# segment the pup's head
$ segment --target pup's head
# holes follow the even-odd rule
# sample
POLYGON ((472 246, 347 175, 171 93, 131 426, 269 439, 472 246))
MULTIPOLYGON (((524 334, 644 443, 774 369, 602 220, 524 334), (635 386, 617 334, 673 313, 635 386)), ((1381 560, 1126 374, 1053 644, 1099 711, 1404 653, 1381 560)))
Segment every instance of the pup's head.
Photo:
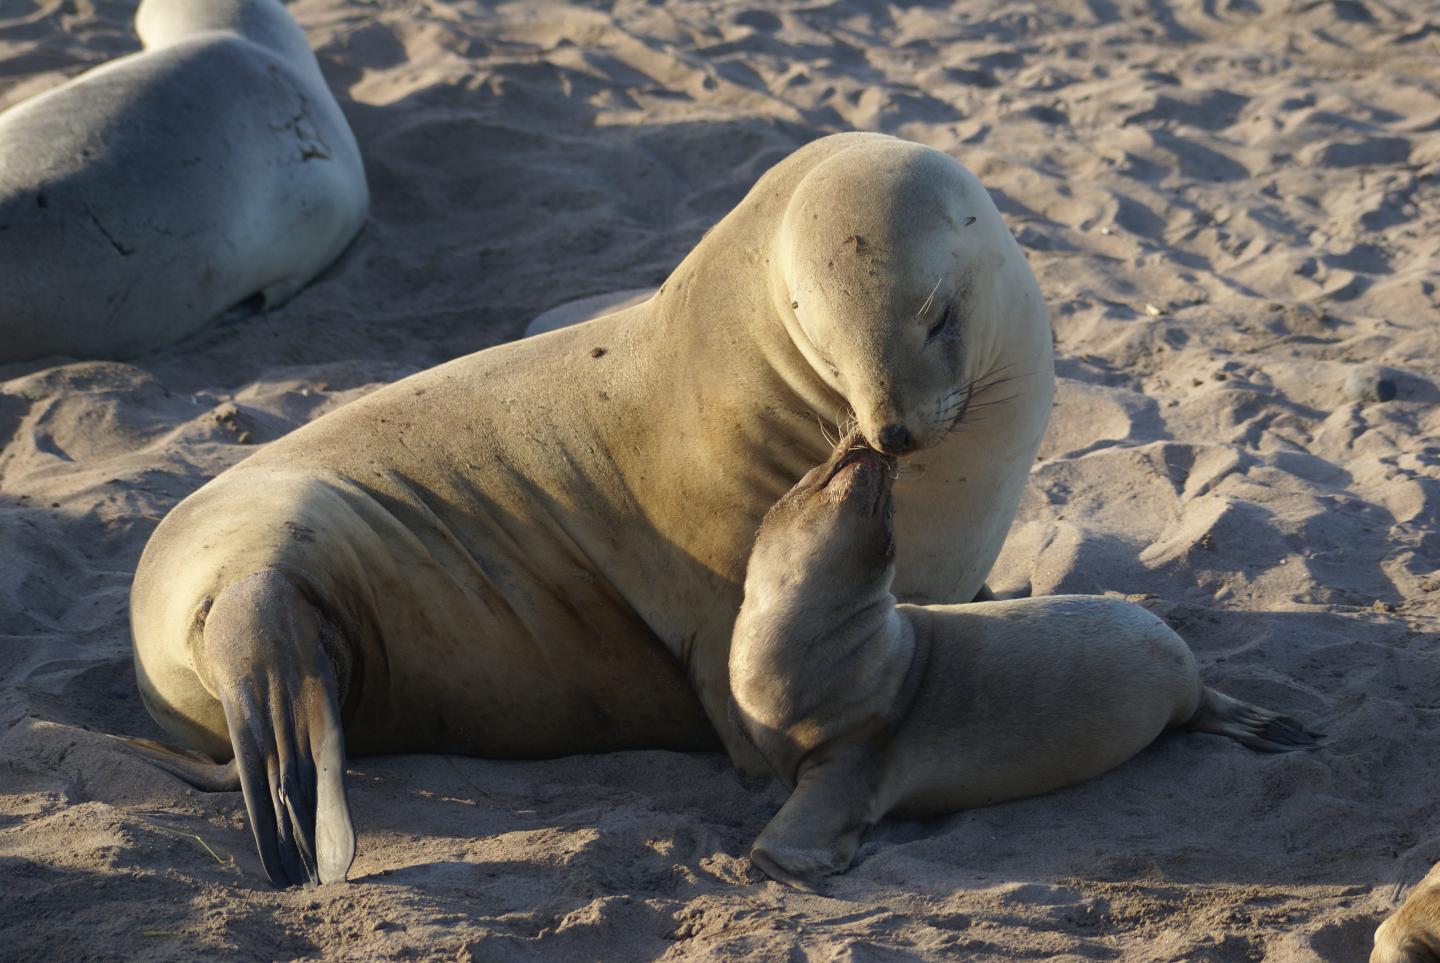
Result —
POLYGON ((758 533, 747 570, 746 601, 805 586, 808 600, 818 605, 826 600, 856 600, 878 589, 887 593, 893 572, 893 485, 896 469, 894 460, 869 446, 857 430, 843 438, 826 462, 811 470, 767 512, 758 533))

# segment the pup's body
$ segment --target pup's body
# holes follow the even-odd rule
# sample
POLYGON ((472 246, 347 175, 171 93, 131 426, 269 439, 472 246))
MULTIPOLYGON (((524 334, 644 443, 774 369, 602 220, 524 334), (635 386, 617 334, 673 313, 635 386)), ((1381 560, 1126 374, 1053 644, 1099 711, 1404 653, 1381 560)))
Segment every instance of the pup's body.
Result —
POLYGON ((756 540, 731 649, 731 681, 739 722, 793 793, 756 843, 751 856, 766 873, 785 882, 802 883, 848 867, 864 829, 888 814, 931 816, 1028 796, 1085 781, 1129 759, 1166 729, 1178 726, 1230 736, 1253 748, 1274 752, 1315 746, 1314 736, 1292 721, 1203 687, 1194 657, 1184 642, 1154 615, 1131 603, 1105 597, 1069 596, 942 606, 897 605, 891 591, 890 464, 869 449, 843 445, 827 464, 811 472, 768 514, 756 540))

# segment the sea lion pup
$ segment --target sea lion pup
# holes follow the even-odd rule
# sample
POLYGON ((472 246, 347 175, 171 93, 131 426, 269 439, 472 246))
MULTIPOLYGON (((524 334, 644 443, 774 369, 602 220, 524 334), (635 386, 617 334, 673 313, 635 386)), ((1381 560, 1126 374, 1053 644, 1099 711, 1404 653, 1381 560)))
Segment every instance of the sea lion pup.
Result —
POLYGON ((739 723, 792 794, 754 844, 751 859, 771 878, 800 887, 850 866, 863 831, 888 813, 926 817, 1038 794, 1090 779, 1132 757, 1166 729, 1177 727, 1226 735, 1254 749, 1277 752, 1316 747, 1316 736, 1294 720, 1230 698, 1201 684, 1192 652, 1158 617, 1133 604, 1107 597, 1063 596, 951 606, 900 605, 894 597, 893 462, 852 437, 767 512, 752 552, 729 658, 735 711, 739 723))
POLYGON ((266 308, 283 303, 339 255, 360 228, 368 207, 368 192, 358 147, 301 31, 278 0, 143 0, 135 16, 144 51, 103 64, 0 115, 0 363, 57 354, 120 359, 175 340, 252 297, 266 308))
POLYGON ((1411 890, 1402 906, 1379 926, 1374 935, 1374 944, 1369 963, 1440 963, 1440 865, 1411 890))
POLYGON ((221 774, 192 757, 148 751, 203 785, 239 779, 265 870, 276 883, 342 879, 354 848, 343 783, 345 753, 445 752, 531 758, 631 748, 725 748, 742 768, 766 767, 729 716, 728 648, 754 531, 767 509, 830 450, 820 427, 853 409, 863 429, 925 465, 896 486, 896 517, 904 534, 894 585, 902 598, 973 599, 1001 546, 1048 418, 1053 385, 1049 326, 1032 275, 983 186, 947 154, 878 134, 844 134, 817 140, 781 162, 690 253, 651 300, 603 318, 464 357, 379 390, 277 440, 184 499, 156 529, 137 568, 130 606, 138 684, 149 711, 172 737, 234 767, 221 774))

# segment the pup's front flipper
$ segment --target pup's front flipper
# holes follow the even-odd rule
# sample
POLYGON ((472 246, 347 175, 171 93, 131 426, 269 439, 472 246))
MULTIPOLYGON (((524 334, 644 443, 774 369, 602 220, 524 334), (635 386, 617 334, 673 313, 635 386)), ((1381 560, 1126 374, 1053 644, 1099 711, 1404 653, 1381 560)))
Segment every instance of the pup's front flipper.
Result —
POLYGON ((751 859, 766 875, 782 883, 809 890, 820 877, 844 871, 852 862, 861 837, 871 820, 871 804, 866 765, 859 751, 839 757, 832 757, 802 769, 795 790, 760 835, 750 853, 751 859))
POLYGON ((345 757, 335 672, 321 642, 322 632, 334 632, 322 614, 282 572, 270 568, 239 580, 219 592, 207 617, 200 655, 207 676, 222 705, 234 752, 234 765, 261 860, 268 877, 277 886, 343 881, 354 856, 355 840, 344 787, 345 757))

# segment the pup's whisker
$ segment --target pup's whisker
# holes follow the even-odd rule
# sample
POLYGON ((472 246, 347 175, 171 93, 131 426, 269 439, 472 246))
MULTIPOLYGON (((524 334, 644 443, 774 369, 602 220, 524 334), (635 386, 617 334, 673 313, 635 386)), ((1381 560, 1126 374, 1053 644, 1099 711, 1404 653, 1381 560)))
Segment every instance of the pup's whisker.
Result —
POLYGON ((832 449, 838 446, 840 442, 840 437, 831 437, 830 431, 824 419, 816 412, 812 412, 821 433, 828 445, 832 449))

